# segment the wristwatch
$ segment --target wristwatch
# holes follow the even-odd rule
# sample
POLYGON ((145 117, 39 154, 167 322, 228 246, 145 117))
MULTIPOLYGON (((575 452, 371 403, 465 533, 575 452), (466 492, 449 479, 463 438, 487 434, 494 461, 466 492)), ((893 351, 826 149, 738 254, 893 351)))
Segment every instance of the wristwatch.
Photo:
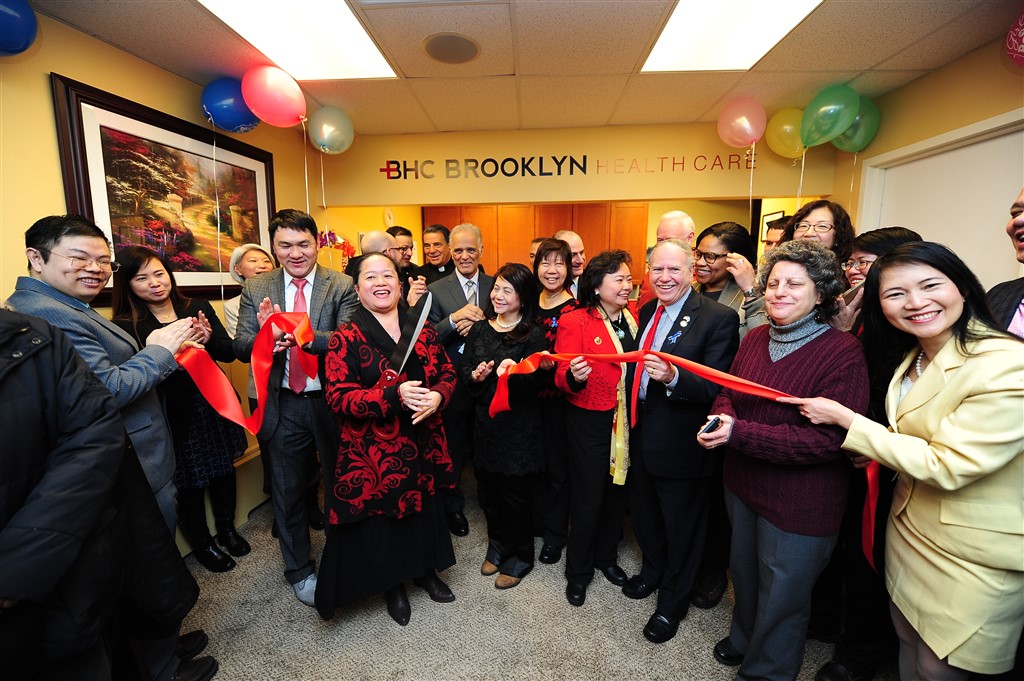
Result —
POLYGON ((747 290, 742 292, 745 297, 753 299, 758 297, 756 286, 752 286, 751 288, 747 290))

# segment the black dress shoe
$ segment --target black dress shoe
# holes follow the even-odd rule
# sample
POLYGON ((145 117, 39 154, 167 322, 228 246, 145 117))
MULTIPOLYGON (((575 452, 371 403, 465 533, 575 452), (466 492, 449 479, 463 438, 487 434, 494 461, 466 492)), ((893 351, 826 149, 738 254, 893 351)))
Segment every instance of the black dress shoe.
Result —
POLYGON ((658 644, 663 643, 673 638, 677 631, 680 620, 671 618, 657 612, 655 612, 650 618, 643 631, 644 636, 653 643, 658 644))
POLYGON ((562 548, 557 548, 548 544, 544 544, 539 554, 539 561, 546 564, 553 564, 558 562, 561 558, 562 552, 562 548))
POLYGON ((711 574, 701 576, 696 582, 693 589, 691 601, 694 606, 703 609, 712 609, 720 602, 726 589, 727 581, 725 571, 719 571, 711 574))
POLYGON ((569 582, 566 587, 566 597, 569 603, 574 606, 579 607, 583 605, 586 599, 587 585, 585 584, 570 583, 569 582))
POLYGON ((198 547, 194 547, 193 554, 199 563, 212 572, 220 573, 233 569, 236 565, 235 561, 228 555, 221 550, 211 538, 206 545, 198 547))
POLYGON ((835 660, 826 664, 818 671, 814 677, 815 681, 870 681, 874 676, 874 674, 857 674, 835 660))
POLYGON ((609 566, 599 568, 599 569, 609 582, 616 586, 622 587, 627 581, 627 576, 623 569, 619 566, 614 564, 609 566))
POLYGON ((239 534, 235 528, 231 528, 230 530, 218 533, 214 538, 217 544, 224 550, 231 555, 237 557, 243 556, 250 553, 251 547, 247 541, 239 534))
POLYGON ((425 590, 431 600, 440 603, 449 603, 455 601, 455 596, 447 584, 438 577, 435 572, 430 572, 422 577, 414 580, 414 583, 425 590))
POLYGON ((179 636, 176 646, 175 654, 181 662, 185 662, 194 658, 200 654, 208 645, 209 639, 207 635, 201 628, 179 636))
POLYGON ((462 512, 454 512, 447 515, 447 519, 450 532, 454 535, 460 537, 469 535, 469 527, 468 522, 465 516, 462 512))
POLYGON ((385 598, 388 612, 394 621, 403 626, 407 625, 411 616, 411 609, 407 594, 404 585, 400 584, 385 592, 385 598))
POLYGON ((636 575, 627 579, 622 588, 623 593, 628 597, 634 599, 643 599, 654 593, 655 587, 645 582, 640 575, 636 575))
POLYGON ((205 656, 182 662, 179 666, 177 672, 171 677, 172 681, 208 681, 214 677, 219 669, 217 661, 213 657, 205 656))
POLYGON ((744 655, 738 652, 731 643, 728 636, 719 641, 715 646, 713 652, 715 659, 720 663, 727 666, 739 666, 744 661, 744 655))

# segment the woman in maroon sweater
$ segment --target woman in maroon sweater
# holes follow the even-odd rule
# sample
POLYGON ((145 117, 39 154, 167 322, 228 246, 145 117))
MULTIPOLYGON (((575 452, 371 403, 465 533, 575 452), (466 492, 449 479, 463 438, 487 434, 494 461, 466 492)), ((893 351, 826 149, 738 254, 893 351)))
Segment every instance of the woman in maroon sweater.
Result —
MULTIPOLYGON (((838 427, 812 425, 793 407, 724 389, 711 410, 722 420, 721 428, 697 437, 706 448, 724 447, 726 503, 733 526, 730 563, 734 587, 735 603, 730 634, 715 646, 714 653, 719 663, 741 666, 737 679, 795 679, 802 663, 812 587, 835 547, 845 506, 850 465, 840 446, 846 433, 838 427)), ((863 414, 868 402, 867 369, 857 338, 830 327, 827 322, 837 310, 836 297, 843 288, 841 268, 835 256, 822 245, 805 240, 785 243, 767 254, 758 274, 771 324, 752 329, 742 342, 730 373, 796 396, 825 395, 863 414)))

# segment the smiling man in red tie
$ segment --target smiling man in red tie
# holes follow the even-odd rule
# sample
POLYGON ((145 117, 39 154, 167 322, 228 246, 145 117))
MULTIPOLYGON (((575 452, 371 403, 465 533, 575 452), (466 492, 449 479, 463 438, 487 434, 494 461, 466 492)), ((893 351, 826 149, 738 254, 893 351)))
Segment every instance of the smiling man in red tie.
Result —
POLYGON ((275 521, 279 531, 279 543, 285 566, 284 574, 300 602, 313 607, 316 584, 315 565, 310 553, 310 539, 306 506, 306 491, 310 478, 309 462, 319 452, 331 457, 336 451, 336 430, 333 416, 328 409, 319 376, 306 377, 299 364, 299 353, 312 353, 321 358, 326 352, 330 336, 340 323, 348 320, 358 303, 351 277, 317 264, 318 230, 312 217, 298 210, 284 209, 273 215, 269 228, 274 253, 282 267, 245 280, 239 308, 238 328, 233 347, 238 357, 250 357, 257 333, 274 312, 307 312, 315 338, 305 347, 298 347, 293 336, 275 329, 275 353, 266 392, 264 418, 257 437, 263 456, 268 456, 275 521))
MULTIPOLYGON (((645 598, 657 589, 657 606, 642 633, 653 643, 662 643, 672 638, 690 606, 690 595, 699 569, 707 525, 709 482, 720 461, 702 451, 695 438, 720 387, 679 369, 650 353, 642 363, 628 366, 627 387, 631 400, 631 458, 629 485, 634 530, 643 553, 642 570, 623 585, 623 593, 631 598, 645 598)), ((640 347, 674 355, 727 372, 740 342, 738 313, 692 290, 693 256, 688 243, 672 238, 657 243, 650 257, 650 281, 657 298, 640 309, 640 347)))

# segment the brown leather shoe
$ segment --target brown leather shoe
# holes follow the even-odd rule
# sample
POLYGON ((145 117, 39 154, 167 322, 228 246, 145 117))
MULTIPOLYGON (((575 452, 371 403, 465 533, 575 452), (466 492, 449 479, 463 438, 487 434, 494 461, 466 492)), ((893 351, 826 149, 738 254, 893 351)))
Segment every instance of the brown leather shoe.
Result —
POLYGON ((495 587, 502 590, 512 588, 518 585, 522 580, 522 578, 513 577, 508 575, 499 574, 495 582, 495 587))
POLYGON ((496 574, 499 569, 496 565, 485 559, 481 567, 481 574, 485 576, 491 576, 496 574))

